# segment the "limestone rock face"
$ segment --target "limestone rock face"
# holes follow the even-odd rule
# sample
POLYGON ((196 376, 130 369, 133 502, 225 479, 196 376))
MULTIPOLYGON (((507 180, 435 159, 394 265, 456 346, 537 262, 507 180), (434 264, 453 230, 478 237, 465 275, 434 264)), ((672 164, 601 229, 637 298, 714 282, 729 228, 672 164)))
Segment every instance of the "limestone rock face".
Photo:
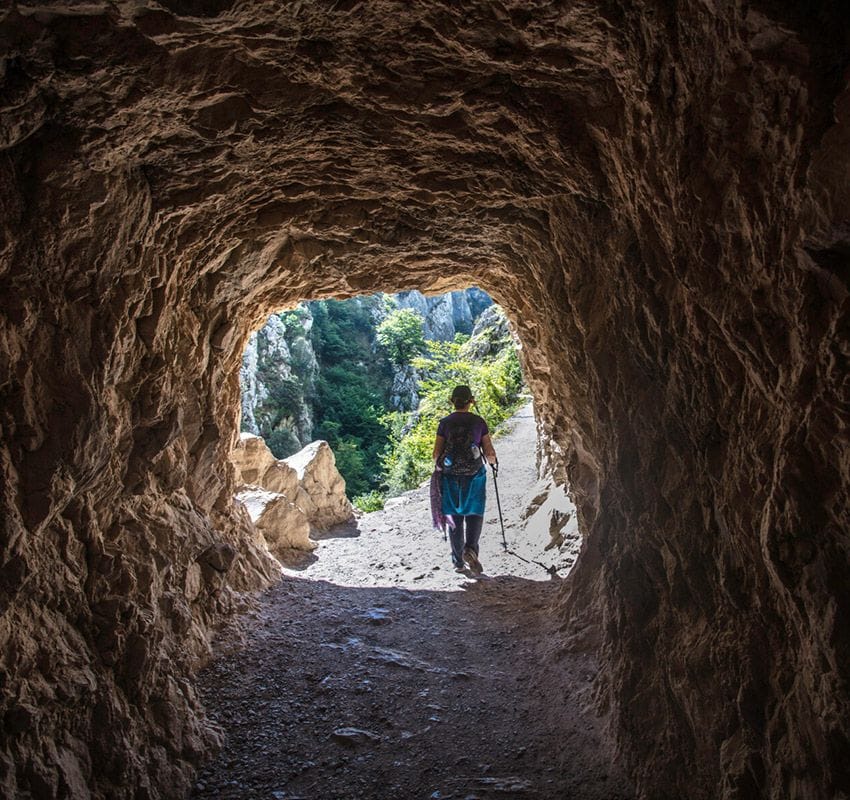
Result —
POLYGON ((178 795, 218 738, 199 707, 190 679, 215 623, 233 610, 242 592, 268 585, 277 572, 234 491, 240 365, 245 342, 272 312, 308 298, 416 290, 437 293, 479 285, 507 310, 523 343, 523 361, 539 415, 545 463, 569 479, 584 543, 560 602, 565 645, 597 647, 601 669, 598 697, 611 712, 611 731, 643 798, 826 798, 850 794, 850 599, 848 416, 850 405, 850 128, 846 3, 626 0, 581 2, 271 2, 16 2, 0 10, 0 616, 0 795, 158 799, 178 795))
POLYGON ((424 334, 426 339, 441 341, 451 341, 457 333, 471 333, 475 320, 492 302, 486 293, 474 287, 435 296, 426 296, 416 290, 399 293, 396 298, 399 307, 412 309, 422 316, 424 323, 424 334))
POLYGON ((246 487, 237 494, 237 499, 244 504, 252 521, 261 532, 270 550, 275 553, 292 549, 309 551, 315 549, 317 545, 310 537, 311 526, 305 512, 284 494, 253 487, 246 487))
POLYGON ((473 329, 471 337, 462 347, 462 353, 466 358, 481 359, 505 348, 506 343, 510 342, 514 335, 507 317, 503 310, 497 306, 490 306, 480 315, 473 329))
POLYGON ((231 458, 242 486, 235 496, 245 507, 252 522, 263 535, 268 546, 274 552, 291 549, 313 550, 317 544, 309 538, 311 529, 322 531, 351 519, 353 510, 345 492, 345 481, 336 469, 334 455, 326 441, 313 442, 291 457, 281 460, 276 459, 260 437, 242 432, 231 458))
POLYGON ((271 361, 275 364, 277 377, 284 379, 291 377, 291 355, 285 336, 285 328, 277 315, 270 315, 264 327, 251 335, 245 348, 240 376, 240 384, 243 388, 242 393, 242 429, 255 434, 259 433, 258 411, 269 396, 268 387, 259 379, 261 363, 271 361), (262 349, 264 358, 259 355, 262 349))
POLYGON ((261 437, 243 432, 240 436, 237 445, 231 453, 231 460, 237 470, 237 479, 241 484, 261 487, 266 490, 294 498, 300 487, 300 480, 297 471, 284 460, 276 459, 261 437))
POLYGON ((419 374, 417 369, 411 365, 393 366, 393 381, 390 396, 390 406, 396 410, 409 411, 416 409, 419 403, 419 374))
POLYGON ((310 523, 320 531, 350 520, 353 514, 353 509, 345 493, 345 482, 336 468, 334 454, 326 441, 316 441, 309 444, 297 453, 285 459, 284 463, 296 473, 299 484, 300 492, 294 502, 302 508, 310 523))
POLYGON ((314 397, 319 369, 315 352, 308 336, 313 320, 308 307, 304 304, 298 308, 297 317, 286 325, 278 314, 270 315, 261 329, 250 336, 243 354, 240 375, 242 416, 241 429, 257 435, 274 430, 278 436, 284 434, 292 445, 289 451, 311 442, 314 423, 310 404, 302 400, 293 403, 291 397, 285 414, 281 415, 281 391, 297 380, 299 398, 314 397))

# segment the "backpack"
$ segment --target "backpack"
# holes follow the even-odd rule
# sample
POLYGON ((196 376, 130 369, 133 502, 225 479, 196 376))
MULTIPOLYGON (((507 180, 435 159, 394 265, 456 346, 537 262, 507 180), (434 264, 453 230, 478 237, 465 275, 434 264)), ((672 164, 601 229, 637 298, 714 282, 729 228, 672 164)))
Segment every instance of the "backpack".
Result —
POLYGON ((447 427, 444 447, 441 458, 443 472, 448 475, 461 476, 470 476, 476 474, 484 463, 481 450, 474 442, 473 436, 476 426, 481 425, 480 420, 476 415, 468 414, 465 418, 454 420, 447 427))

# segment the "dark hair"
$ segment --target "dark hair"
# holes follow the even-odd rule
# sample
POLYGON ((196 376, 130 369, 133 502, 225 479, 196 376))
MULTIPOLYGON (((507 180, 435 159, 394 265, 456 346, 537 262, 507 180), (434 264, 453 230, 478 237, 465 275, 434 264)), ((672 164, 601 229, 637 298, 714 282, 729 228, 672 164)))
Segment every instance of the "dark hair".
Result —
POLYGON ((463 408, 469 404, 473 398, 472 392, 469 386, 463 385, 459 385, 454 388, 450 400, 456 409, 463 408))

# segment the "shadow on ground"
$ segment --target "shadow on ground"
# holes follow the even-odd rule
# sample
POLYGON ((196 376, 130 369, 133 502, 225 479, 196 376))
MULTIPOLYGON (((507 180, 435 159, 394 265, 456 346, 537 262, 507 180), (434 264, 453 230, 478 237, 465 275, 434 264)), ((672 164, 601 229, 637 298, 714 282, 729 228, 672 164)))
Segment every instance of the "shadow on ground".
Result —
POLYGON ((223 653, 200 677, 200 689, 211 718, 226 730, 225 750, 201 773, 193 798, 301 798, 556 798, 624 800, 633 796, 612 761, 600 733, 600 721, 588 710, 595 663, 589 654, 555 652, 554 616, 547 610, 556 597, 558 582, 541 582, 506 576, 464 583, 459 591, 343 587, 327 581, 288 578, 261 597, 258 609, 222 635, 218 650, 223 653))

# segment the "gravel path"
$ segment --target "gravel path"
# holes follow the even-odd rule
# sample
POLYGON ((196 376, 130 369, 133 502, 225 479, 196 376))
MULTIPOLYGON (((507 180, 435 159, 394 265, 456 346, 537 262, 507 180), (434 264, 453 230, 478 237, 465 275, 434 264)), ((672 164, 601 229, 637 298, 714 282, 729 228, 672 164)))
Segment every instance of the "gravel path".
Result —
MULTIPOLYGON (((286 569, 286 579, 260 597, 257 608, 221 633, 214 662, 199 676, 201 694, 212 718, 226 733, 226 747, 200 775, 192 797, 282 800, 449 798, 556 798, 618 800, 633 797, 627 784, 612 762, 589 699, 596 667, 591 656, 559 651, 556 616, 547 612, 560 585, 539 567, 502 552, 497 516, 488 513, 482 538, 483 578, 454 573, 443 536, 431 530, 426 490, 418 490, 324 537, 315 553, 286 569)), ((500 490, 511 547, 543 559, 542 548, 523 540, 522 512, 535 493, 534 420, 529 406, 515 417, 513 431, 496 442, 501 464, 500 490)), ((491 492, 487 509, 495 508, 491 492)))

